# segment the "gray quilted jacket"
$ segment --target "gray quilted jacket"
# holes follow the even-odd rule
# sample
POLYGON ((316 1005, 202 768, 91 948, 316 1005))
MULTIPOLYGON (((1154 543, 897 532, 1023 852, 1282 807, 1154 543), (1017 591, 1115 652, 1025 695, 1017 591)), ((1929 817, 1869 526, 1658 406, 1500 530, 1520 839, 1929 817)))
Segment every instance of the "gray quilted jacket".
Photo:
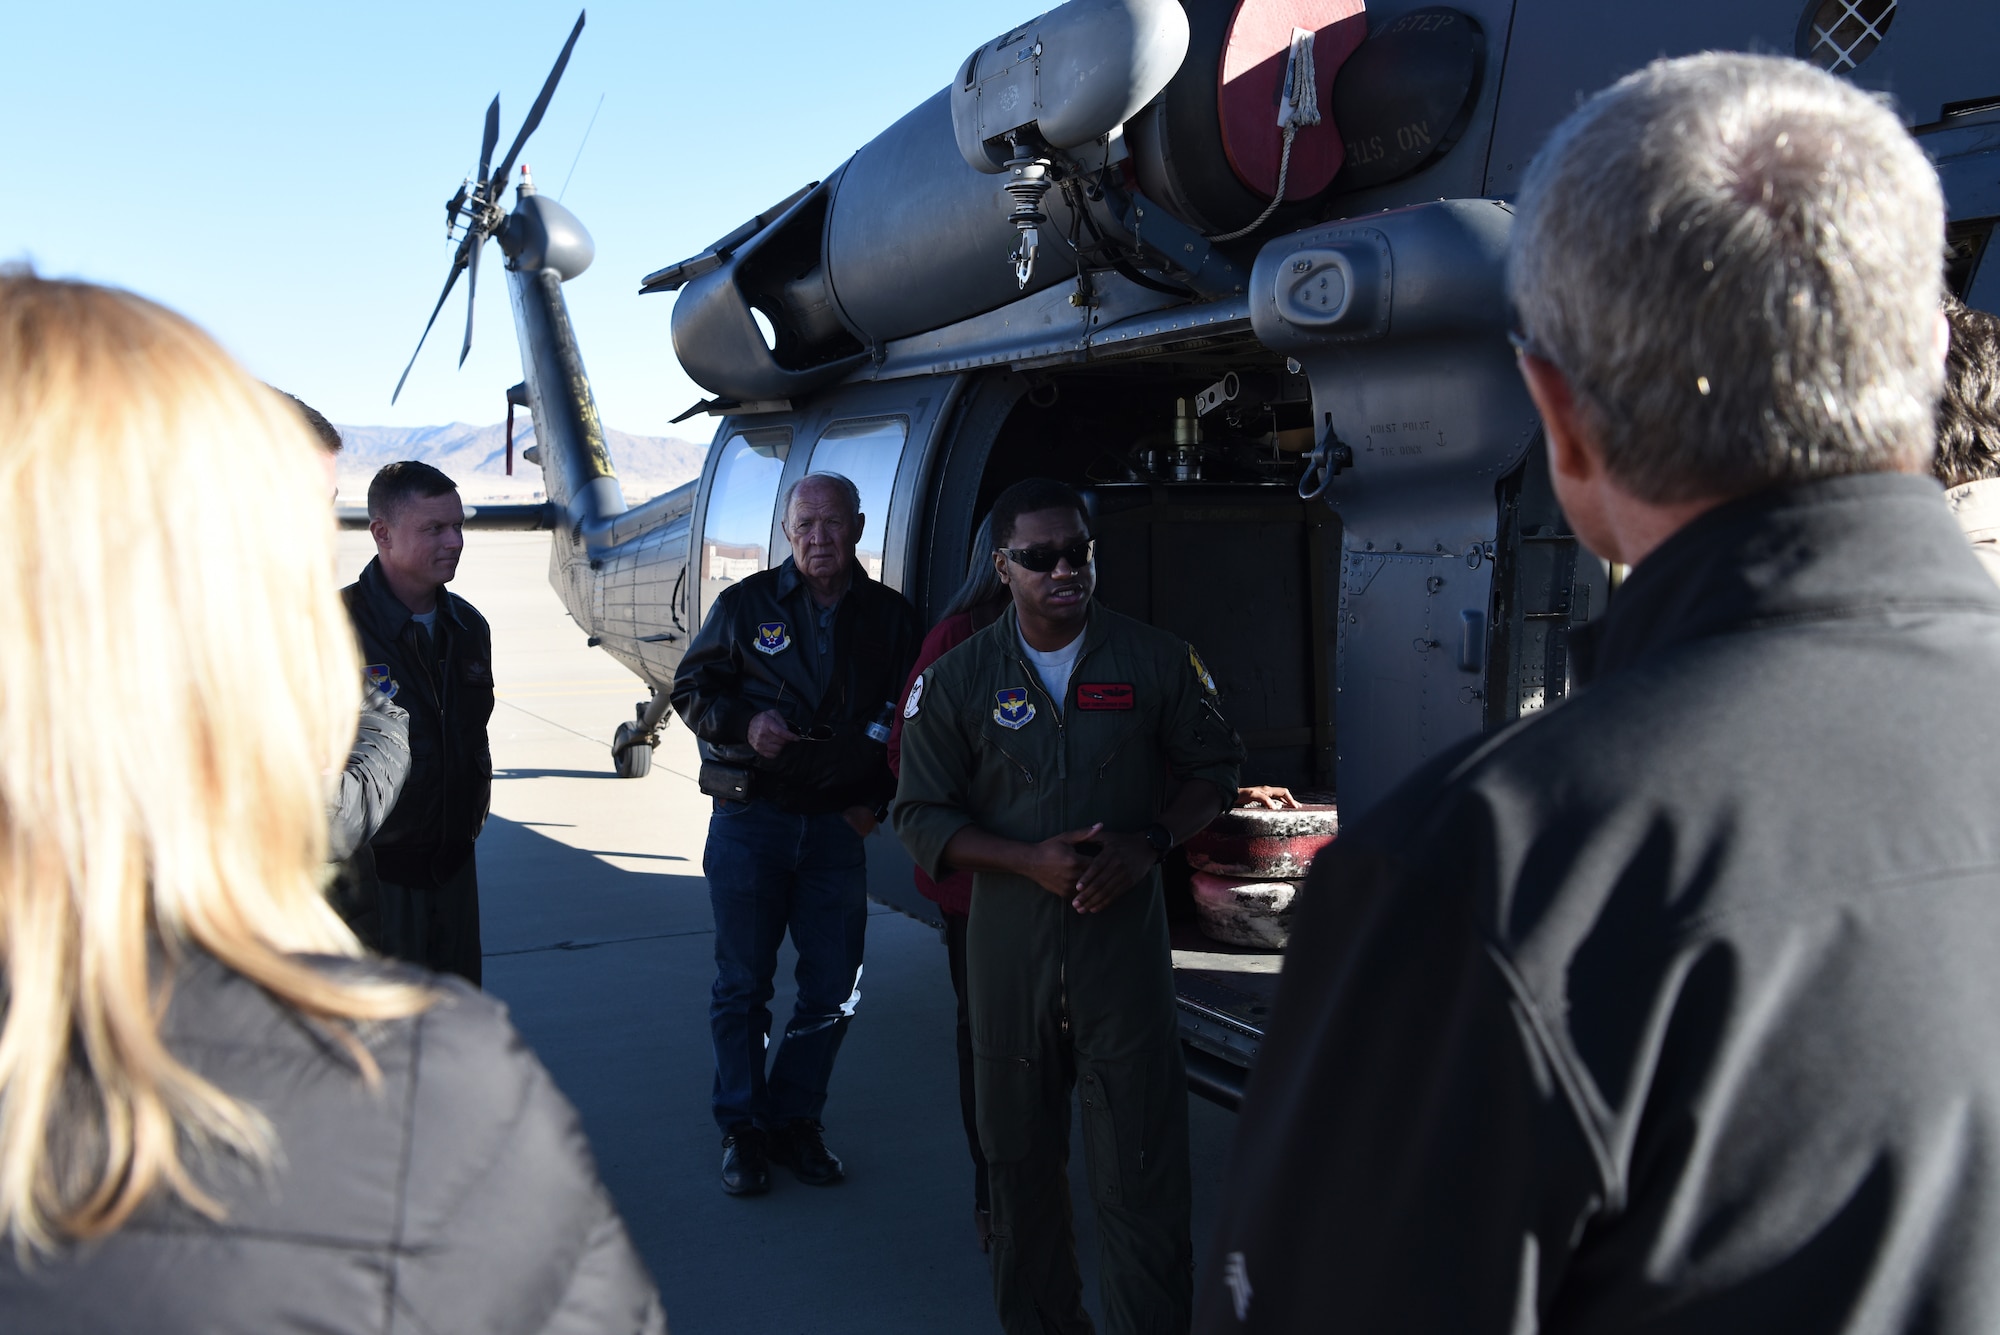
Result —
MULTIPOLYGON (((575 1113, 510 1025, 501 1004, 453 979, 429 979, 445 999, 420 1017, 377 1026, 368 1041, 383 1071, 381 1086, 370 1091, 327 1040, 252 983, 201 956, 178 970, 163 1033, 172 1051, 208 1079, 263 1111, 277 1133, 279 1160, 263 1177, 236 1161, 202 1166, 197 1175, 228 1209, 221 1223, 159 1198, 109 1239, 23 1269, 9 1248, 0 1248, 0 1332, 144 1332, 154 1335, 278 1335, 294 1332, 379 1332, 383 1335, 624 1335, 665 1333, 660 1301, 596 1172, 575 1113)), ((328 961, 329 970, 371 969, 428 977, 394 964, 328 961)))

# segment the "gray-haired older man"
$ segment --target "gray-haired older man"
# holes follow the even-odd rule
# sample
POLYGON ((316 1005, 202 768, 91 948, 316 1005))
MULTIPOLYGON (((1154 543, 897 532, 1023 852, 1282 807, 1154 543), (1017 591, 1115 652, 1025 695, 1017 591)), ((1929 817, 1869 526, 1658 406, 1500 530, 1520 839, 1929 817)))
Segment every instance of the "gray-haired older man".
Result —
POLYGON ((703 863, 715 918, 717 975, 709 1011, 717 1066, 711 1106, 723 1136, 722 1188, 732 1195, 758 1195, 769 1188, 768 1157, 774 1154, 810 1185, 842 1181, 844 1166, 823 1144, 821 1118, 835 1058, 858 999, 866 920, 864 837, 881 821, 896 784, 886 762, 887 708, 898 696, 922 640, 918 617, 900 593, 871 579, 854 556, 866 522, 854 483, 835 473, 799 478, 782 500, 783 527, 793 553, 781 566, 750 575, 720 592, 677 671, 671 700, 701 746, 700 788, 715 800, 703 863), (776 953, 788 930, 798 952, 796 1005, 766 1072, 776 953))
POLYGON ((1564 706, 1445 756, 1356 823, 1314 871, 1239 1136, 1198 1313, 1200 1330, 1807 1332, 1994 1329, 2000 1325, 2000 966, 2000 695, 2000 599, 1925 474, 1940 380, 1940 189, 1923 155, 1890 112, 1865 94, 1793 61, 1712 54, 1652 65, 1592 99, 1560 127, 1533 166, 1520 199, 1511 272, 1527 380, 1542 414, 1556 491, 1576 530, 1599 556, 1635 567, 1588 639, 1588 688, 1564 706))

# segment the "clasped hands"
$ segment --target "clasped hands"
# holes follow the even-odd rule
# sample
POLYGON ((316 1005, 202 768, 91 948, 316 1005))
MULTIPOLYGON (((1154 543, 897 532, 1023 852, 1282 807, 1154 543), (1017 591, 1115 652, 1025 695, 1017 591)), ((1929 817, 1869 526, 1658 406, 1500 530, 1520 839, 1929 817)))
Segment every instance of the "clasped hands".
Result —
POLYGON ((1086 828, 1062 833, 1032 845, 1022 871, 1043 888, 1059 896, 1070 897, 1072 906, 1081 914, 1102 911, 1146 876, 1158 860, 1151 845, 1139 834, 1103 832, 1102 822, 1086 828), (1094 851, 1082 846, 1095 843, 1094 851))

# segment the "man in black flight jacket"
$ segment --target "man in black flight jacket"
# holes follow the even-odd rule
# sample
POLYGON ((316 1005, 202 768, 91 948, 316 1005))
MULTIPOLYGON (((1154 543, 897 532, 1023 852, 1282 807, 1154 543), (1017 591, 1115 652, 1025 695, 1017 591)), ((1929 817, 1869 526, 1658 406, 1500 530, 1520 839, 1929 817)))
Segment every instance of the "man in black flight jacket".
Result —
POLYGON ((482 958, 474 842, 488 814, 492 768, 486 728, 494 706, 491 637, 485 618, 443 586, 454 577, 463 546, 463 509, 452 480, 430 465, 406 460, 383 467, 370 484, 367 506, 378 555, 342 593, 360 644, 366 680, 408 712, 411 768, 396 804, 371 841, 379 884, 379 940, 372 942, 384 953, 480 983, 482 958))
POLYGON ((2000 594, 1964 541, 1928 471, 1944 352, 1938 311, 1944 216, 1936 173, 1887 105, 1799 61, 1715 53, 1653 64, 1591 100, 1555 131, 1522 183, 1509 260, 1521 369, 1542 416, 1555 495, 1586 546, 1633 571, 1578 646, 1583 690, 1555 708, 1443 755, 1343 831, 1304 888, 1272 1021, 1245 1104, 1196 1315, 1201 1332, 1647 1332, 1651 1335, 1991 1331, 2000 1327, 2000 818, 2000 594))
POLYGON ((899 593, 869 578, 854 556, 866 520, 853 482, 824 472, 799 479, 781 503, 792 556, 775 569, 757 572, 721 591, 682 662, 671 693, 674 707, 699 740, 702 790, 715 799, 704 860, 715 918, 717 973, 710 1010, 717 1068, 711 1106, 724 1136, 723 1189, 731 1195, 761 1194, 769 1188, 768 1157, 775 1155, 809 1185, 842 1181, 843 1165, 825 1148, 821 1118, 835 1057, 858 1001, 866 918, 864 839, 884 817, 896 783, 886 764, 887 719, 920 645, 916 613, 899 593), (765 1073, 776 952, 788 929, 799 954, 797 1005, 765 1073))

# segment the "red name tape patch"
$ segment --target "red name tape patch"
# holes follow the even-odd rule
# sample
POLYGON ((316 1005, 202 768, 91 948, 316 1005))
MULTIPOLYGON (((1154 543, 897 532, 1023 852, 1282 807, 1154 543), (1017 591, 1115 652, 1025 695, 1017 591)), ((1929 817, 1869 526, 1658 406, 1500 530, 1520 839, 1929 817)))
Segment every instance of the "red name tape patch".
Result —
POLYGON ((1085 683, 1077 685, 1076 704, 1080 710, 1125 711, 1134 709, 1134 686, 1129 683, 1085 683))

